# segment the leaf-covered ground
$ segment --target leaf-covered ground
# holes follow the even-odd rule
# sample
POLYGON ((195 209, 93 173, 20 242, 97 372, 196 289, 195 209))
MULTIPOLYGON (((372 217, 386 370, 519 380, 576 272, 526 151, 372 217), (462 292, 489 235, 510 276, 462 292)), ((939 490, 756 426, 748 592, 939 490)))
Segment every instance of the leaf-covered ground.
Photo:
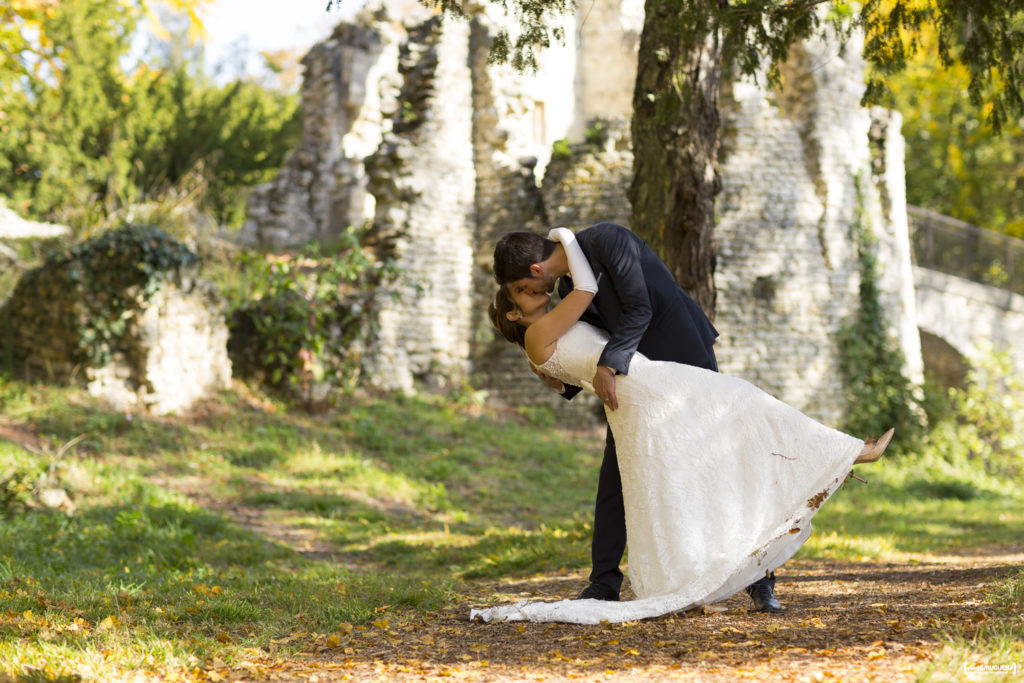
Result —
MULTIPOLYGON (((572 597, 583 586, 584 574, 550 574, 524 579, 467 584, 467 592, 441 613, 411 618, 382 609, 381 617, 366 627, 344 627, 334 634, 296 634, 311 646, 298 656, 280 658, 272 651, 252 650, 246 660, 191 673, 215 681, 313 681, 370 680, 407 681, 568 681, 648 680, 733 681, 737 680, 858 681, 968 680, 971 666, 994 665, 1000 672, 979 674, 986 680, 1018 680, 1001 669, 1022 662, 954 659, 943 634, 955 633, 968 640, 980 629, 1004 624, 1019 630, 1024 616, 998 614, 984 598, 1024 565, 1024 547, 989 548, 969 556, 931 556, 905 563, 792 560, 779 572, 776 590, 786 609, 780 616, 750 612, 750 601, 743 593, 700 611, 629 623, 592 626, 520 623, 488 624, 467 621, 470 608, 525 599, 550 600, 572 597)), ((295 536, 293 530, 263 522, 259 528, 277 541, 290 541, 305 552, 324 557, 314 541, 295 536)), ((234 508, 231 515, 251 528, 255 520, 234 508)))

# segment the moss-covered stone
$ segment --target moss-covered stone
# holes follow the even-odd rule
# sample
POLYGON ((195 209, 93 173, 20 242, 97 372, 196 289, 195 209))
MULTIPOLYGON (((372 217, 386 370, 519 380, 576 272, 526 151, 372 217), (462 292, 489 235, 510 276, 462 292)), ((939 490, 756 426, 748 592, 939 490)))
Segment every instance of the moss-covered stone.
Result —
POLYGON ((51 255, 39 266, 22 275, 5 307, 4 320, 10 331, 8 351, 15 370, 57 381, 84 380, 94 392, 111 400, 118 408, 145 407, 164 413, 181 408, 213 387, 224 386, 230 377, 222 300, 212 286, 197 279, 198 257, 190 249, 153 226, 127 226, 51 255))

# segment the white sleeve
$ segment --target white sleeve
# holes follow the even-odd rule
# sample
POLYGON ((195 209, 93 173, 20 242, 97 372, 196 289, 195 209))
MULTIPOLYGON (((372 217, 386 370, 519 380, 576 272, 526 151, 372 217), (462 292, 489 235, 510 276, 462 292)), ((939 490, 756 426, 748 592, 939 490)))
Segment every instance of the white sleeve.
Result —
POLYGON ((574 289, 596 294, 598 290, 597 282, 592 269, 576 239, 574 233, 566 227, 553 228, 549 233, 548 238, 559 241, 564 247, 573 283, 574 289))

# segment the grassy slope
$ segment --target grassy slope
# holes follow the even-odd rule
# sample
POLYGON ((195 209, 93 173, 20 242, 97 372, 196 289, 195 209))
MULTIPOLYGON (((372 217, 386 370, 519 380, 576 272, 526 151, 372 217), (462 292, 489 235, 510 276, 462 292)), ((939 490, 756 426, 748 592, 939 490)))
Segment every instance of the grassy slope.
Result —
MULTIPOLYGON (((301 415, 241 388, 183 418, 132 418, 104 412, 80 392, 7 381, 0 384, 0 423, 38 435, 42 456, 0 439, 0 505, 8 517, 0 527, 0 673, 37 670, 44 681, 69 671, 101 679, 117 669, 179 667, 216 656, 228 661, 246 647, 301 650, 313 637, 363 626, 389 614, 424 614, 443 607, 464 580, 588 567, 590 513, 602 441, 601 429, 564 430, 545 411, 500 412, 484 406, 473 392, 442 396, 346 398, 338 409, 320 416, 301 415), (342 562, 315 561, 235 525, 222 510, 231 505, 258 510, 265 520, 307 530, 340 557, 342 562), (72 515, 24 509, 31 485, 48 467, 77 504, 72 515), (59 448, 82 434, 82 440, 58 458, 59 448)), ((870 485, 851 482, 816 516, 816 533, 801 554, 806 557, 913 559, 914 554, 1020 542, 1024 528, 1024 507, 1019 487, 965 465, 957 468, 935 459, 907 457, 861 468, 870 485)), ((1020 606, 1019 586, 1010 585, 1001 601, 1020 606)))

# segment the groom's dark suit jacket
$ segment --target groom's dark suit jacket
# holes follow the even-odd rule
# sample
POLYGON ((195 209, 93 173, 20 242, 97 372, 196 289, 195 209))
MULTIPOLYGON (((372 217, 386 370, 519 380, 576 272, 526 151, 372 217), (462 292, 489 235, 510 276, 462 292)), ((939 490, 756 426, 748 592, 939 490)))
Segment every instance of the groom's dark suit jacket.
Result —
MULTIPOLYGON (((577 233, 576 238, 598 278, 598 293, 581 319, 609 332, 611 336, 599 362, 623 374, 628 374, 629 364, 636 350, 653 360, 677 362, 713 370, 718 370, 713 345, 718 334, 698 304, 676 283, 669 270, 640 237, 620 225, 605 222, 596 224, 577 233)), ((572 288, 571 278, 563 276, 559 283, 559 294, 564 297, 572 288)))

